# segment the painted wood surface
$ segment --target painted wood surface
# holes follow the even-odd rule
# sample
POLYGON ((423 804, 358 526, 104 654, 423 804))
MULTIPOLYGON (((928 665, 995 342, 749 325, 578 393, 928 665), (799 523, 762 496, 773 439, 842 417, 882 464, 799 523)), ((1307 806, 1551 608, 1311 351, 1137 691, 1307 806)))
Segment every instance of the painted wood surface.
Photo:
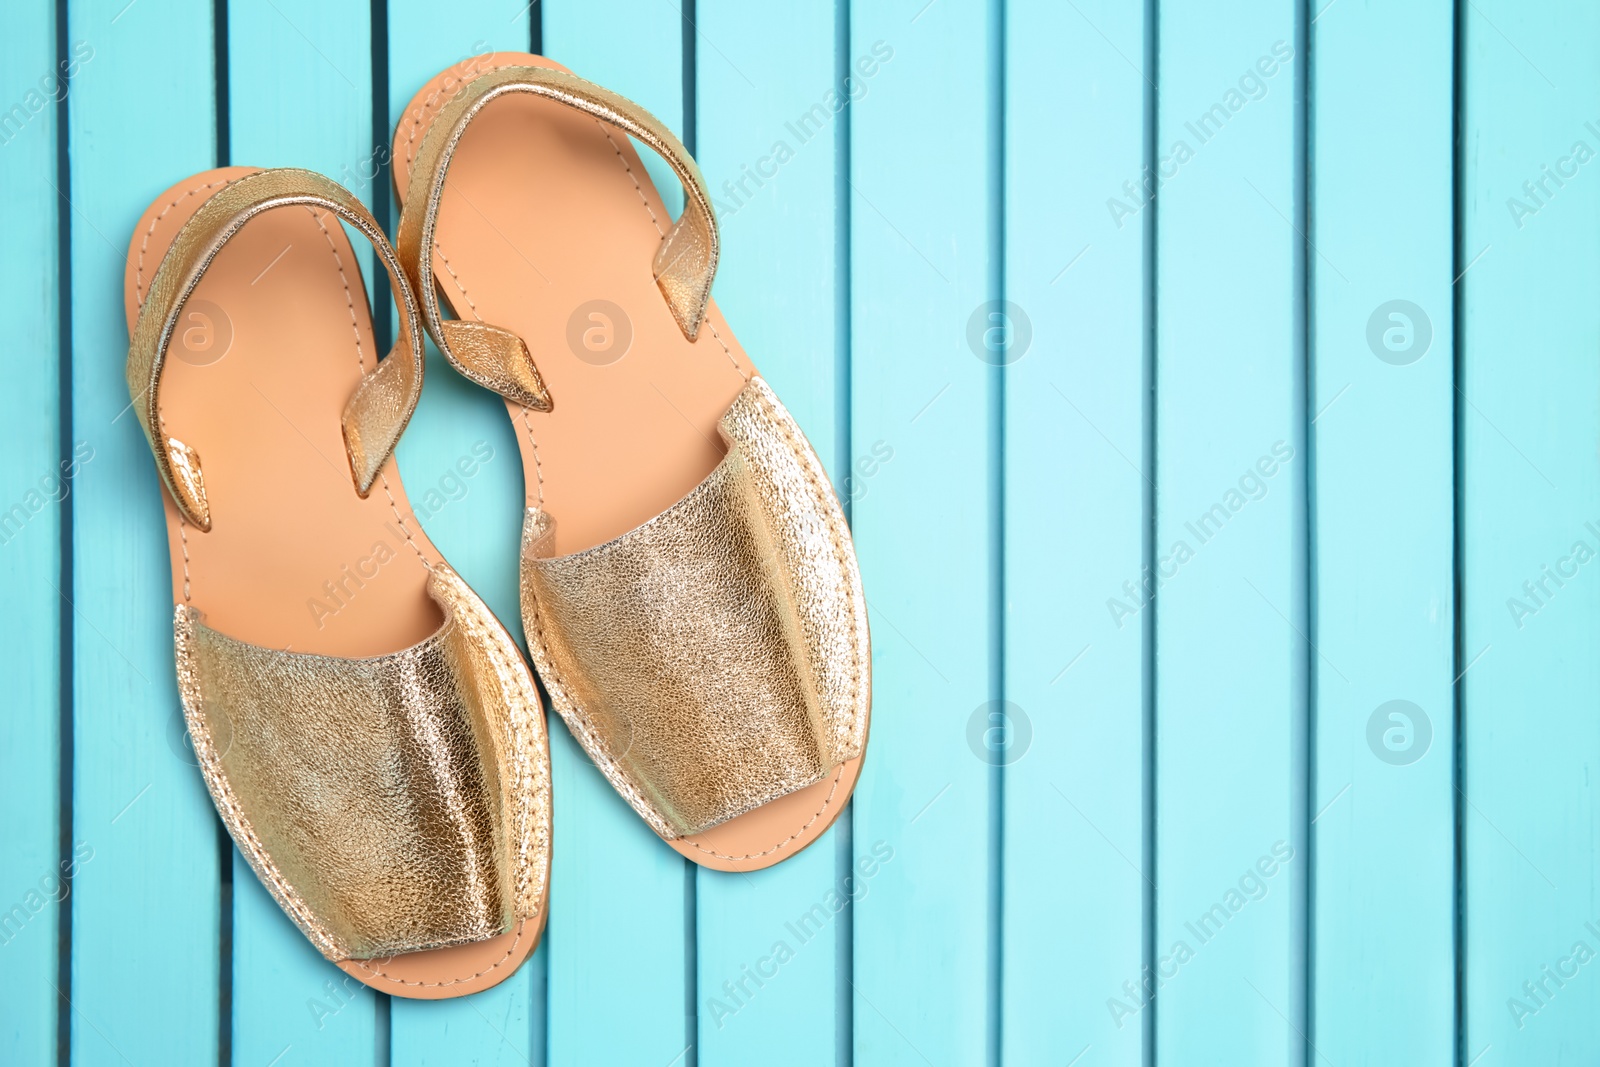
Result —
MULTIPOLYGON (((420 522, 433 542, 521 641, 517 583, 522 494, 516 448, 502 402, 455 375, 430 343, 423 398, 397 453, 420 522), (459 459, 486 455, 469 480, 455 474, 459 459), (430 504, 425 490, 437 490, 430 504)), ((388 84, 377 87, 383 119, 374 130, 369 119, 350 143, 373 157, 353 168, 358 183, 370 181, 370 204, 380 213, 387 202, 391 227, 398 212, 388 163, 393 130, 408 119, 407 106, 421 85, 445 67, 472 68, 477 58, 496 50, 526 51, 531 43, 530 10, 521 4, 483 2, 454 4, 449 26, 440 27, 436 6, 408 1, 388 4, 384 57, 388 84)), ((388 1033, 380 1016, 377 1027, 389 1064, 418 1066, 461 1063, 461 1049, 472 1049, 475 1060, 485 1065, 542 1064, 546 1030, 544 984, 550 949, 548 941, 511 979, 475 998, 427 1002, 388 997, 388 1033)))
POLYGON ((1455 645, 1452 278, 1453 16, 1449 3, 1335 7, 1311 26, 1308 184, 1311 196, 1309 466, 1313 483, 1310 642, 1315 737, 1306 797, 1312 823, 1308 1037, 1334 1063, 1454 1064, 1454 908, 1442 905, 1454 892, 1455 645))
MULTIPOLYGON (((852 448, 848 419, 847 264, 842 260, 845 214, 840 202, 847 121, 818 103, 871 79, 840 66, 838 46, 845 31, 838 13, 757 8, 731 0, 701 0, 693 14, 697 159, 717 199, 727 262, 743 262, 745 269, 727 274, 717 287, 718 304, 739 328, 741 340, 816 446, 842 499, 853 505, 869 492, 872 447, 852 448)), ((824 1064, 849 1051, 850 914, 829 907, 829 894, 870 892, 870 883, 852 872, 848 815, 825 841, 775 868, 731 878, 712 872, 696 872, 695 981, 699 1065, 824 1064)))
POLYGON ((193 0, 151 0, 132 7, 108 0, 68 7, 66 49, 81 41, 95 52, 73 80, 66 100, 68 167, 58 211, 69 211, 71 269, 60 297, 71 301, 70 395, 59 398, 72 438, 95 449, 72 494, 71 653, 71 836, 94 851, 73 879, 69 974, 53 976, 70 1002, 65 1030, 74 1062, 111 1065, 127 1061, 206 1062, 215 1058, 229 1022, 222 1018, 223 862, 232 863, 185 737, 173 668, 171 587, 166 533, 147 443, 133 413, 122 372, 128 347, 122 284, 129 239, 144 208, 178 179, 217 164, 215 50, 211 5, 193 0))
MULTIPOLYGON (((315 3, 250 4, 234 2, 227 6, 228 163, 251 166, 295 165, 334 176, 360 193, 342 173, 371 127, 369 20, 353 12, 321 12, 315 3), (300 72, 273 93, 252 91, 252 87, 269 84, 281 63, 300 72), (300 27, 319 26, 325 31, 315 45, 300 27)), ((373 994, 323 959, 294 927, 234 849, 232 869, 232 1052, 237 1062, 271 1062, 273 1058, 318 1057, 353 1061, 371 1058, 375 1038, 373 994)), ((352 242, 363 259, 365 241, 352 242)))
POLYGON ((6 350, 26 357, 14 361, 0 396, 0 439, 8 457, 0 483, 0 570, 6 590, 34 605, 34 616, 8 632, 0 659, 14 683, 10 712, 0 724, 0 752, 6 765, 0 776, 0 803, 11 816, 0 822, 0 865, 5 871, 0 932, 0 1002, 8 1005, 0 1032, 0 1047, 20 1062, 48 1062, 56 1045, 56 961, 71 886, 60 863, 59 745, 62 679, 59 667, 61 618, 70 611, 70 589, 61 589, 63 565, 61 538, 79 468, 70 457, 61 466, 62 420, 58 405, 61 343, 58 291, 61 264, 56 217, 61 198, 54 186, 59 116, 56 104, 68 72, 57 66, 55 13, 44 4, 13 13, 9 31, 0 37, 0 68, 16 74, 5 92, 16 95, 0 122, 0 183, 14 198, 10 249, 0 259, 0 284, 19 301, 0 329, 6 350))
POLYGON ((1155 1057, 1175 1063, 1274 1062, 1293 1056, 1304 1029, 1304 768, 1307 695, 1303 287, 1304 243, 1297 229, 1305 213, 1298 147, 1305 68, 1298 31, 1302 12, 1282 0, 1253 0, 1219 9, 1200 3, 1164 7, 1157 31, 1155 262, 1154 600, 1155 780, 1153 821, 1156 899, 1151 943, 1155 1057))
MULTIPOLYGON (((1599 14, 1582 4, 1404 2, 925 0, 756 5, 717 0, 378 1, 22 0, 0 34, 0 182, 10 207, 0 273, 12 298, 0 426, 0 570, 13 610, 1 655, 15 678, 0 745, 0 1062, 342 1064, 1536 1064, 1600 1061, 1595 766, 1600 757, 1600 595, 1585 574, 1600 563, 1600 186, 1599 14), (157 480, 126 398, 121 277, 135 219, 173 181, 220 163, 309 166, 342 181, 392 226, 389 135, 428 76, 493 51, 533 48, 642 102, 687 139, 712 188, 726 241, 717 300, 816 446, 853 521, 870 606, 876 681, 869 759, 851 812, 814 848, 774 870, 736 877, 697 870, 650 835, 552 717, 556 854, 546 942, 511 981, 472 998, 430 1004, 383 996, 347 981, 295 932, 221 833, 183 735, 171 663, 169 584, 157 480)), ((428 387, 398 455, 414 500, 431 485, 447 503, 418 516, 433 541, 518 636, 517 543, 524 488, 503 407, 429 351, 428 387), (458 456, 488 451, 470 482, 446 484, 458 456)), ((682 202, 665 169, 646 161, 669 203, 682 202)))
POLYGON ((997 949, 990 936, 997 887, 991 766, 967 744, 968 720, 999 694, 998 374, 965 343, 969 317, 993 295, 999 240, 991 204, 996 195, 994 86, 997 12, 980 4, 893 3, 851 6, 850 53, 879 51, 890 62, 850 112, 851 437, 857 443, 884 441, 895 453, 851 512, 873 631, 874 702, 868 763, 853 800, 856 859, 878 861, 870 892, 854 905, 853 999, 854 1055, 859 1062, 982 1062, 990 1052, 997 949), (918 557, 937 569, 906 565, 918 557))
POLYGON ((1459 425, 1462 611, 1460 710, 1464 736, 1460 788, 1464 854, 1462 933, 1466 972, 1461 1042, 1464 1056, 1521 1063, 1583 1062, 1600 1050, 1600 987, 1588 972, 1600 947, 1596 755, 1600 750, 1600 660, 1600 590, 1585 571, 1600 547, 1596 439, 1600 431, 1600 308, 1591 295, 1600 283, 1600 187, 1584 171, 1600 145, 1600 78, 1587 45, 1600 37, 1600 11, 1584 5, 1556 13, 1496 2, 1480 4, 1462 14, 1462 144, 1465 168, 1456 272, 1461 323, 1459 425))
POLYGON ((1012 4, 1006 12, 1004 280, 1000 320, 984 324, 1013 330, 994 357, 1005 365, 1005 642, 1003 715, 983 715, 984 755, 1004 774, 1001 1048, 1007 1062, 1141 1064, 1146 1022, 1123 986, 1140 982, 1145 921, 1156 877, 1145 853, 1149 614, 1108 610, 1108 598, 1126 599, 1144 567, 1153 479, 1148 421, 1150 213, 1115 220, 1105 206, 1141 169, 1153 89, 1146 51, 1147 15, 1140 6, 1112 2, 1068 6, 1045 2, 1012 4))

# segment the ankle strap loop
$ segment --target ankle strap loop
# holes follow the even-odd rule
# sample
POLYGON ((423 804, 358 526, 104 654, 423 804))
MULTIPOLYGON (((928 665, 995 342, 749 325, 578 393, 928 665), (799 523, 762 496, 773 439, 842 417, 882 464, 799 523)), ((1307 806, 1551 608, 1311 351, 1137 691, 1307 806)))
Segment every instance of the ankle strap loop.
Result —
POLYGON ((486 324, 442 319, 432 263, 438 214, 448 168, 469 123, 491 102, 509 93, 524 93, 552 100, 622 129, 656 152, 671 166, 685 190, 685 211, 663 238, 652 263, 655 279, 685 337, 694 341, 704 319, 719 255, 719 237, 708 188, 691 156, 670 129, 638 104, 565 71, 535 66, 509 66, 485 74, 468 84, 442 108, 425 133, 408 181, 396 244, 422 306, 424 324, 452 364, 470 379, 537 410, 550 410, 551 400, 520 337, 486 324))
POLYGON ((183 226, 157 268, 130 339, 126 376, 133 404, 156 459, 158 469, 183 518, 204 532, 212 526, 198 451, 166 432, 160 412, 160 379, 167 352, 186 303, 222 247, 256 215, 279 206, 300 205, 332 212, 362 233, 380 253, 400 315, 400 335, 392 351, 356 386, 341 419, 355 490, 364 498, 415 410, 423 381, 423 347, 417 305, 395 252, 370 212, 342 186, 312 171, 271 168, 232 181, 209 198, 183 226))

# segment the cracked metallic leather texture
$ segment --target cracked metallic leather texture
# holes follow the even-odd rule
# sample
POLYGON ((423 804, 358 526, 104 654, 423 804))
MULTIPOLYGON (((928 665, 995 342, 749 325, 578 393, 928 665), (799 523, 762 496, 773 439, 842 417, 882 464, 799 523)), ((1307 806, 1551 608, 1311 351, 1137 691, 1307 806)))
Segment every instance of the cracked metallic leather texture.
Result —
POLYGON ((403 651, 367 659, 344 659, 251 646, 207 628, 196 609, 178 604, 175 625, 180 690, 194 747, 217 808, 239 848, 278 902, 329 960, 376 958, 481 940, 507 932, 518 921, 535 917, 548 877, 550 830, 548 751, 537 690, 517 648, 491 613, 447 565, 434 564, 427 589, 445 614, 436 634, 403 651))
POLYGON ((553 410, 550 395, 536 366, 522 339, 515 334, 479 321, 465 320, 448 320, 438 323, 439 333, 447 344, 452 359, 468 378, 534 410, 547 412, 553 410))
POLYGON ((356 388, 343 414, 343 430, 354 484, 363 498, 396 444, 418 402, 423 377, 423 350, 416 306, 395 253, 372 214, 342 186, 314 172, 285 168, 265 170, 231 181, 205 201, 180 230, 155 273, 131 335, 126 374, 133 405, 154 454, 159 473, 186 521, 206 532, 213 521, 206 498, 199 447, 181 440, 163 421, 160 409, 160 378, 167 351, 186 302, 223 246, 260 212, 291 205, 331 212, 361 232, 374 245, 387 269, 396 305, 401 311, 399 337, 393 350, 356 388))
POLYGON ((548 556, 554 518, 530 508, 524 534, 521 599, 531 653, 556 706, 602 771, 656 831, 668 839, 695 834, 818 781, 863 750, 870 693, 869 634, 856 560, 843 515, 811 446, 766 383, 757 376, 744 388, 719 423, 728 454, 705 480, 667 511, 615 540, 571 555, 548 556))
POLYGON ((621 129, 660 155, 672 168, 685 189, 685 209, 663 238, 654 258, 653 273, 673 315, 686 337, 694 341, 705 317, 719 254, 719 237, 710 194, 695 162, 675 135, 648 111, 626 98, 565 71, 535 66, 509 66, 489 72, 469 83, 441 109, 424 136, 408 182, 396 243, 422 305, 424 323, 446 356, 466 377, 516 402, 540 410, 548 410, 551 399, 542 386, 530 391, 527 381, 538 377, 526 348, 499 342, 503 350, 493 358, 453 348, 457 338, 448 333, 441 315, 431 256, 421 252, 433 247, 448 165, 473 118, 498 98, 513 93, 529 94, 565 105, 621 129))

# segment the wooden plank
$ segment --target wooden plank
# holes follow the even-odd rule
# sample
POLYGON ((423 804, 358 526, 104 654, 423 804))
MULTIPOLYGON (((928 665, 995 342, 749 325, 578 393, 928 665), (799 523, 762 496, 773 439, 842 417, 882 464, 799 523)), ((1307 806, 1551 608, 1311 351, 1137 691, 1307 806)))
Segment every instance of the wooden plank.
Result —
POLYGON ((1144 673, 1147 645, 1142 618, 1114 612, 1108 606, 1141 571, 1146 530, 1146 247, 1145 216, 1117 223, 1106 205, 1143 166, 1146 136, 1145 15, 1141 6, 1111 1, 1072 6, 1032 0, 1009 5, 1006 14, 1005 297, 1015 305, 996 325, 1013 331, 991 358, 1005 364, 1006 591, 1005 696, 1014 706, 1005 717, 986 721, 989 759, 1004 767, 1003 1055, 1008 1062, 1142 1063, 1142 1019, 1119 1006, 1141 973, 1144 920, 1144 673))
MULTIPOLYGON (((280 0, 268 6, 233 1, 227 14, 231 163, 258 166, 294 166, 317 170, 353 186, 349 178, 358 148, 371 138, 371 88, 369 21, 365 10, 332 8, 309 0, 280 0)), ((372 1060, 376 1044, 374 994, 325 960, 284 914, 234 849, 233 938, 233 1053, 237 1062, 279 1063, 372 1060)), ((358 262, 370 260, 359 237, 355 241, 358 262)))
POLYGON ((12 9, 6 33, 0 36, 0 94, 0 186, 8 191, 7 255, 0 261, 0 289, 12 295, 13 309, 0 326, 0 344, 13 355, 0 396, 0 444, 7 459, 0 478, 0 585, 35 607, 25 615, 15 614, 5 627, 0 660, 12 686, 10 707, 0 723, 0 807, 9 814, 0 831, 0 1003, 7 1005, 0 1027, 0 1059, 14 1063, 52 1062, 56 1056, 57 942, 62 902, 70 892, 59 854, 59 628, 65 603, 49 583, 59 582, 63 499, 71 494, 76 464, 63 471, 59 437, 58 210, 68 210, 52 186, 62 181, 56 170, 58 103, 85 60, 69 56, 65 72, 57 64, 54 5, 35 1, 12 9))
POLYGON ((852 441, 885 443, 895 453, 853 507, 854 530, 874 636, 873 734, 853 813, 856 861, 877 863, 869 893, 854 905, 854 1051, 856 1062, 984 1062, 996 1022, 984 1008, 990 995, 988 936, 991 878, 985 847, 990 831, 990 767, 967 744, 971 716, 997 694, 996 616, 990 597, 999 548, 995 536, 990 367, 967 346, 968 318, 991 296, 992 182, 989 46, 997 29, 984 3, 905 1, 851 7, 850 55, 881 54, 886 67, 851 109, 852 441))
POLYGON ((122 297, 126 248, 140 214, 169 184, 215 164, 212 5, 200 0, 85 0, 70 6, 68 39, 94 46, 95 56, 76 77, 69 106, 72 218, 73 431, 96 451, 74 484, 74 838, 94 847, 94 859, 79 871, 73 896, 72 1057, 78 1064, 119 1063, 157 1054, 167 1062, 208 1062, 218 1056, 219 862, 217 818, 185 746, 173 661, 171 585, 159 483, 145 438, 131 412, 123 371, 128 339, 122 297))
POLYGON ((1163 178, 1157 203, 1156 484, 1156 924, 1152 943, 1156 1057, 1235 1063, 1299 1063, 1303 1057, 1303 935, 1296 927, 1305 869, 1303 756, 1307 677, 1304 500, 1305 487, 1301 239, 1296 130, 1304 70, 1295 24, 1304 6, 1279 0, 1251 0, 1223 8, 1197 2, 1163 5, 1159 18, 1156 170, 1163 178))
POLYGON ((1311 27, 1312 240, 1313 364, 1314 569, 1315 706, 1313 960, 1310 1039, 1334 1063, 1454 1064, 1454 738, 1452 682, 1455 676, 1452 260, 1453 224, 1453 4, 1436 2, 1331 9, 1311 27))
MULTIPOLYGON (((585 757, 558 718, 551 729, 555 794, 551 924, 549 934, 549 1062, 684 1063, 694 1040, 692 909, 693 866, 657 839, 585 757), (615 1005, 625 1005, 626 1025, 618 1025, 612 1016, 615 1005)), ((639 6, 619 0, 579 3, 574 0, 544 0, 545 52, 583 76, 640 102, 681 135, 684 121, 680 13, 675 2, 639 6)), ((675 181, 652 159, 645 162, 670 207, 677 195, 675 181)))
MULTIPOLYGON (((741 340, 827 463, 842 499, 869 493, 871 476, 854 470, 841 408, 846 399, 845 354, 836 343, 844 326, 838 241, 838 149, 842 118, 831 113, 796 133, 811 107, 838 89, 835 14, 704 0, 696 6, 697 160, 714 193, 724 245, 715 296, 741 340)), ((835 1012, 849 957, 838 949, 849 919, 828 909, 829 926, 800 940, 791 924, 841 885, 839 843, 849 832, 838 827, 817 844, 774 868, 746 876, 698 871, 698 1062, 703 1067, 719 1064, 827 1064, 848 1035, 848 1019, 835 1012)), ((852 71, 851 82, 870 92, 872 78, 852 71)), ((870 471, 876 462, 869 447, 857 451, 870 471)))
MULTIPOLYGON (((466 579, 520 642, 521 624, 518 589, 523 496, 516 441, 500 398, 462 378, 429 342, 424 394, 397 451, 403 468, 417 472, 407 483, 420 523, 448 561, 466 579), (460 457, 489 456, 463 488, 444 480, 460 457)), ((415 0, 393 0, 388 7, 389 121, 384 137, 389 138, 415 93, 439 71, 456 65, 466 74, 483 66, 482 58, 495 50, 526 51, 529 43, 529 16, 538 9, 506 4, 505 0, 478 0, 453 6, 447 29, 441 34, 437 5, 415 0)), ((389 140, 373 149, 375 158, 356 167, 352 188, 364 194, 361 175, 383 165, 381 180, 389 189, 389 140)))
MULTIPOLYGON (((461 379, 430 343, 424 395, 397 452, 412 503, 428 536, 516 637, 521 638, 518 580, 523 488, 515 441, 500 398, 461 379), (454 474, 457 459, 484 457, 469 480, 454 474)), ((542 946, 512 977, 489 991, 466 998, 427 1002, 395 998, 391 1003, 391 1064, 540 1064, 544 1062, 546 948, 542 946)), ((477 0, 453 5, 444 21, 436 4, 397 0, 388 4, 388 124, 382 146, 375 146, 375 162, 387 163, 391 132, 416 91, 439 71, 453 65, 474 69, 473 59, 496 50, 527 51, 530 38, 529 17, 537 17, 538 6, 504 0, 477 0)), ((369 162, 356 170, 356 180, 375 169, 369 162)), ((392 189, 386 167, 377 179, 392 189)))
POLYGON ((1464 835, 1464 1063, 1488 1048, 1480 1064, 1582 1062, 1600 1048, 1600 985, 1589 972, 1600 946, 1600 857, 1592 846, 1600 831, 1595 764, 1600 757, 1600 659, 1600 586, 1589 572, 1600 545, 1595 441, 1600 434, 1600 316, 1594 295, 1600 287, 1600 188, 1590 171, 1600 146, 1600 71, 1592 60, 1600 34, 1600 10, 1586 4, 1551 8, 1477 0, 1463 10, 1463 187, 1459 257, 1462 340, 1460 409, 1463 618, 1461 700, 1465 737, 1460 817, 1464 835))

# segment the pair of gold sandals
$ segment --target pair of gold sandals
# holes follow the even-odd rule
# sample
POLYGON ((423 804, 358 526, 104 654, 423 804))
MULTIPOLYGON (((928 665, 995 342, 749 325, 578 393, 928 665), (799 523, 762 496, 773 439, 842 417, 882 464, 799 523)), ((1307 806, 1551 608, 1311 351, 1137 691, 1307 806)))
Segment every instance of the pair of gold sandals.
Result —
POLYGON ((419 400, 425 329, 459 373, 504 397, 527 482, 519 594, 529 653, 554 705, 598 769, 669 846, 707 868, 746 872, 779 862, 815 841, 842 811, 858 777, 870 719, 869 633, 857 566, 845 519, 812 447, 738 344, 709 295, 720 247, 708 189, 681 142, 644 109, 533 54, 497 53, 436 77, 413 99, 394 134, 393 171, 403 207, 394 248, 368 210, 340 185, 306 170, 225 167, 181 181, 147 209, 132 239, 126 279, 129 387, 164 483, 174 591, 177 677, 194 750, 220 815, 260 879, 321 954, 370 987, 401 996, 436 998, 473 993, 506 979, 535 947, 546 920, 551 856, 551 792, 547 735, 534 675, 502 625, 432 546, 409 507, 392 452, 419 400), (380 361, 358 263, 341 222, 367 237, 387 271, 398 318, 398 343, 380 361), (634 150, 633 138, 665 158, 685 189, 685 210, 673 221, 634 150))

